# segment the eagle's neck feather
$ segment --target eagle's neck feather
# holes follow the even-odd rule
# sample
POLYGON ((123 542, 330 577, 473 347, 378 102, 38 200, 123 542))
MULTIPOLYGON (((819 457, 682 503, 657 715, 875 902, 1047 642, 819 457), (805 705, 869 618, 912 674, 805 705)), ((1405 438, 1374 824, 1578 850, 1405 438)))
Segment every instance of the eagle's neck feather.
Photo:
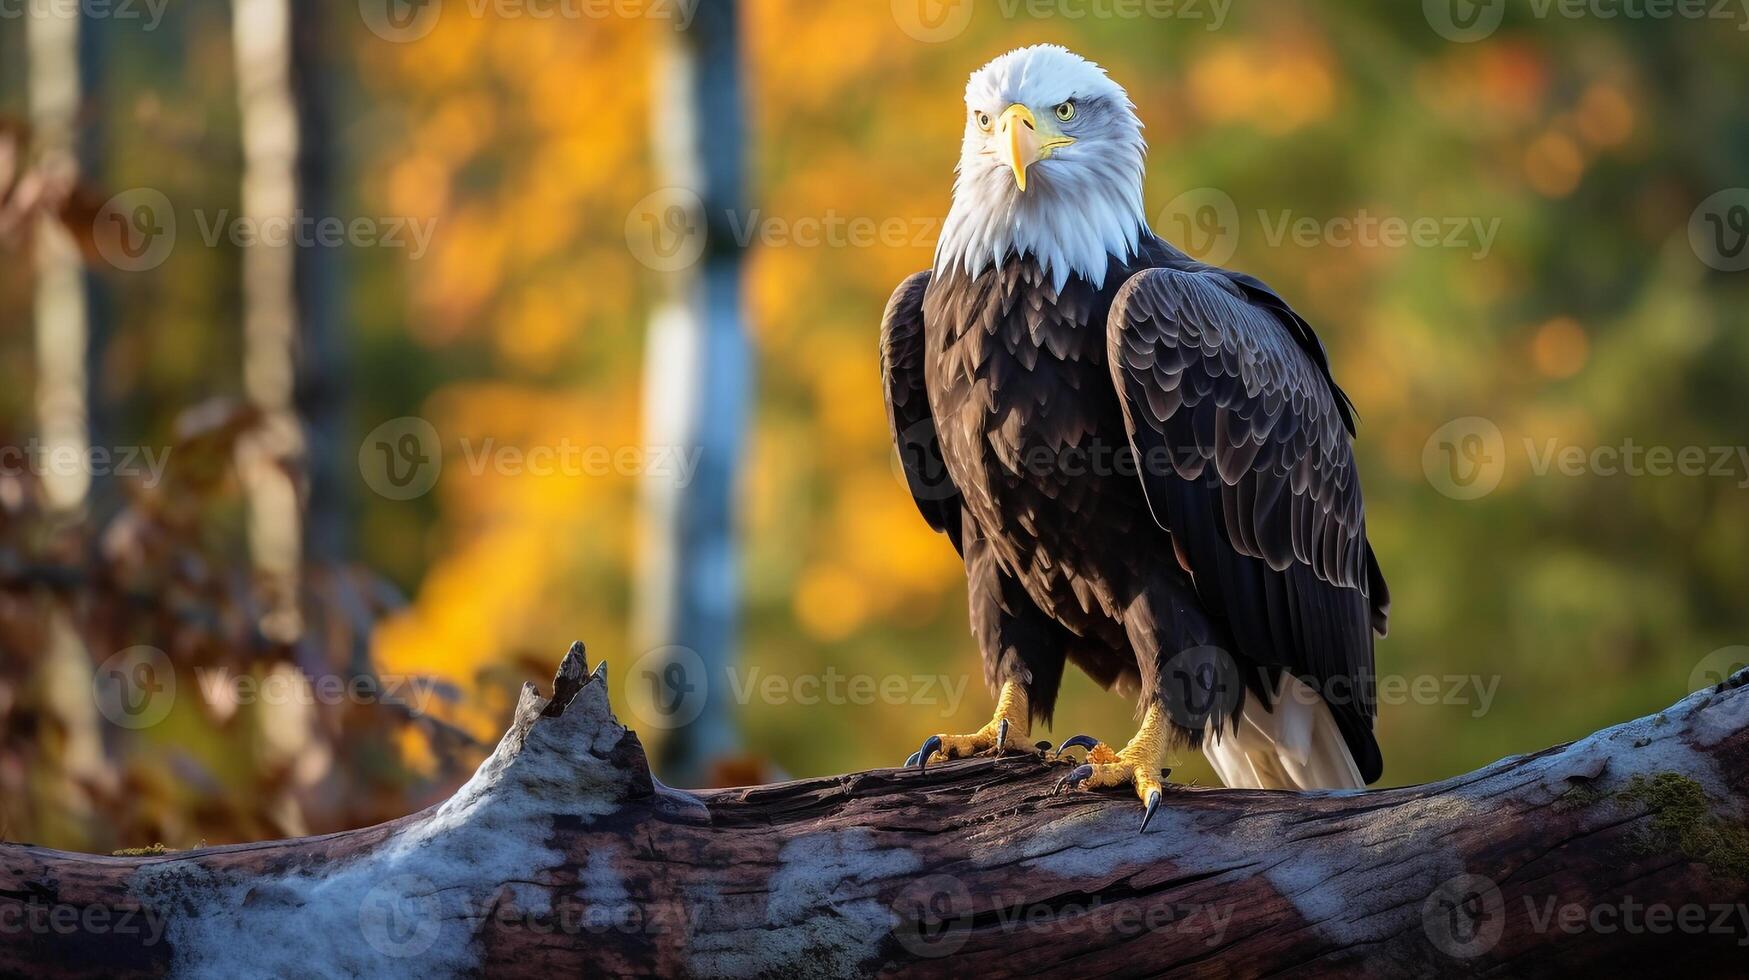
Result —
POLYGON ((1072 274, 1101 289, 1113 258, 1123 262, 1135 255, 1141 241, 1150 234, 1143 210, 1143 156, 1139 147, 1132 153, 1117 153, 1100 163, 1037 173, 1026 192, 1018 191, 1007 171, 973 173, 963 167, 956 179, 953 203, 936 250, 935 269, 938 276, 956 269, 971 277, 1009 257, 1034 257, 1059 292, 1072 274))

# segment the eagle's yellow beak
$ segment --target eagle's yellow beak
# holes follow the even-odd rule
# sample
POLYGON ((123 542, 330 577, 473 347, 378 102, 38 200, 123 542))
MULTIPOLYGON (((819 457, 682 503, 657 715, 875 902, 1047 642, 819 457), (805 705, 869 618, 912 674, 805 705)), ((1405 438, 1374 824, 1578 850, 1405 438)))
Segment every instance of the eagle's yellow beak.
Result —
POLYGON ((1049 158, 1056 149, 1074 143, 1074 139, 1064 135, 1047 121, 1042 125, 1027 106, 1017 103, 1008 107, 1001 115, 996 126, 998 153, 1012 169, 1018 190, 1025 192, 1028 184, 1027 170, 1034 162, 1049 158))

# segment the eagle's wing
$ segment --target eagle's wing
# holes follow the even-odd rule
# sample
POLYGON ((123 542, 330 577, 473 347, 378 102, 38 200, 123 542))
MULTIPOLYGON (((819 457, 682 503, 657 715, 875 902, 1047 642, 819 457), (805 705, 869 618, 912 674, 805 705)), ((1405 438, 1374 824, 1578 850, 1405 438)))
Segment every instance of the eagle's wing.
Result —
POLYGON ((947 472, 925 386, 924 295, 932 275, 927 270, 908 277, 893 294, 883 316, 880 344, 887 415, 907 483, 923 517, 933 528, 948 535, 957 550, 963 552, 961 541, 961 495, 947 472))
POLYGON ((1366 536, 1362 499, 1350 442, 1351 419, 1346 401, 1331 380, 1321 347, 1307 325, 1261 283, 1218 270, 1158 268, 1135 274, 1114 298, 1108 328, 1109 364, 1154 519, 1170 532, 1201 600, 1225 616, 1247 660, 1285 668, 1323 692, 1366 782, 1376 779, 1382 764, 1372 734, 1373 632, 1384 632, 1388 599, 1366 536))

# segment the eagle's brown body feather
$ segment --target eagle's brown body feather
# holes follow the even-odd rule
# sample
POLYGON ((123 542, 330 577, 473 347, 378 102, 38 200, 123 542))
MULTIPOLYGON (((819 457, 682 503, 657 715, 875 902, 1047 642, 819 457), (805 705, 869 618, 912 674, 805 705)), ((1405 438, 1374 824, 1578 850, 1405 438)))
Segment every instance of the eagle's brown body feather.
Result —
POLYGON ((925 517, 953 540, 967 564, 972 620, 992 686, 1012 678, 1025 683, 1034 714, 1049 718, 1065 661, 1074 662, 1103 685, 1137 684, 1144 702, 1178 702, 1172 714, 1183 740, 1196 744, 1204 734, 1182 686, 1225 662, 1234 697, 1212 707, 1217 725, 1269 690, 1284 670, 1320 684, 1341 678, 1365 694, 1332 708, 1365 778, 1376 779, 1379 755, 1371 734, 1372 625, 1383 626, 1385 597, 1364 533, 1347 441, 1348 413, 1310 329, 1258 282, 1203 266, 1149 234, 1133 259, 1114 262, 1101 287, 1073 275, 1058 292, 1031 257, 1012 257, 979 273, 919 273, 895 292, 882 333, 889 413, 914 496, 925 517), (1197 323, 1227 289, 1261 320, 1197 323), (1152 283, 1149 295, 1124 285, 1150 268, 1187 277, 1152 283), (1314 464, 1305 457, 1320 452, 1335 462, 1314 464))

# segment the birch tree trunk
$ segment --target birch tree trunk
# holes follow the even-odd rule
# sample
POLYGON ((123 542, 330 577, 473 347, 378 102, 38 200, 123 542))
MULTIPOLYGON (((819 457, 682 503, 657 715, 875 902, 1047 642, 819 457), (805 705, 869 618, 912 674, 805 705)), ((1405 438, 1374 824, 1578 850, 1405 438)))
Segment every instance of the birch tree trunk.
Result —
MULTIPOLYGON (((97 475, 90 464, 97 400, 93 376, 101 352, 100 293, 74 237, 55 207, 41 209, 34 227, 35 285, 36 403, 42 465, 38 476, 49 511, 70 521, 95 517, 90 512, 97 475)), ((97 164, 98 136, 81 128, 81 110, 97 78, 96 40, 81 7, 32 0, 25 19, 31 125, 42 156, 39 164, 45 183, 70 193, 97 164)), ((35 700, 44 707, 55 737, 47 743, 53 765, 69 777, 43 803, 59 819, 81 824, 96 818, 83 786, 112 785, 116 777, 105 756, 100 721, 91 696, 92 658, 67 607, 44 600, 45 641, 35 700)))
MULTIPOLYGON (((303 343, 314 316, 319 356, 331 352, 332 327, 325 304, 313 303, 328 286, 331 269, 326 247, 307 235, 314 212, 304 190, 306 118, 299 105, 298 58, 314 52, 298 46, 297 29, 325 0, 233 0, 233 32, 240 105, 243 155, 242 218, 258 230, 243 252, 244 390, 261 421, 238 441, 235 459, 248 504, 248 536, 262 608, 258 627, 270 641, 298 645, 301 669, 319 673, 325 651, 307 640, 304 593, 309 525, 305 508, 310 495, 311 447, 298 409, 310 392, 300 382, 310 366, 303 343)), ((273 748, 269 761, 286 767, 313 740, 314 712, 294 700, 262 705, 256 722, 273 748)), ((303 833, 305 824, 296 792, 306 787, 287 782, 263 805, 287 833, 303 833)), ((283 662, 270 668, 277 675, 294 676, 300 668, 283 662)), ((333 436, 331 416, 324 414, 324 435, 333 436)))
MULTIPOLYGON (((36 218, 35 334, 37 359, 36 406, 45 459, 88 459, 90 402, 88 365, 90 318, 88 276, 76 241, 51 209, 36 218)), ((29 68, 29 103, 32 127, 42 155, 40 169, 47 182, 72 187, 80 171, 78 117, 83 98, 80 54, 84 15, 77 6, 32 0, 26 21, 29 68)), ((41 477, 46 500, 52 509, 73 515, 83 509, 93 478, 87 467, 46 466, 41 477)))
MULTIPOLYGON (((288 235, 259 235, 243 252, 243 370, 245 395, 260 412, 261 424, 238 443, 237 464, 248 502, 248 534, 252 557, 267 605, 259 623, 265 635, 279 642, 293 642, 303 633, 299 589, 303 549, 302 484, 306 453, 305 439, 296 411, 295 392, 298 352, 297 247, 288 235)), ((300 207, 297 179, 300 133, 292 81, 291 0, 233 0, 233 31, 241 120, 243 166, 241 219, 258 229, 290 230, 300 207)))
POLYGON ((657 65, 653 125, 655 161, 663 185, 650 234, 675 237, 654 247, 665 275, 665 297, 651 320, 644 376, 647 447, 698 456, 691 481, 682 483, 670 468, 652 468, 643 478, 642 499, 645 545, 637 618, 639 643, 653 652, 634 666, 633 688, 648 691, 652 716, 671 720, 661 748, 660 771, 682 785, 696 785, 706 777, 711 758, 734 749, 736 738, 731 707, 724 699, 702 697, 708 678, 722 677, 732 662, 737 635, 738 561, 735 527, 737 478, 751 387, 749 346, 742 324, 742 251, 728 219, 742 208, 745 143, 737 2, 706 0, 687 30, 674 30, 657 65))

